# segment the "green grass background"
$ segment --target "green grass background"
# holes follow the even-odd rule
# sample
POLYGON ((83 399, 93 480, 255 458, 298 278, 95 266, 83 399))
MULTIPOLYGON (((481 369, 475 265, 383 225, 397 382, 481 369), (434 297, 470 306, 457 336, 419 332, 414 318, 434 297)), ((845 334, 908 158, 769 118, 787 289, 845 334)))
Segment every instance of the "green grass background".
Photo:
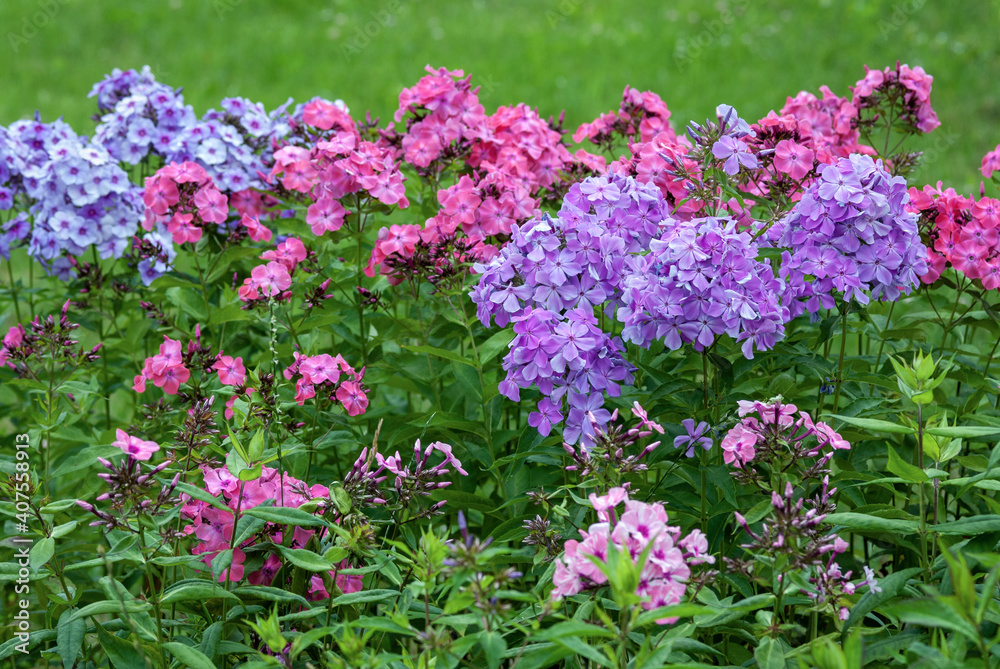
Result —
POLYGON ((160 80, 181 88, 199 115, 227 95, 241 95, 273 107, 291 96, 343 98, 359 116, 367 109, 387 120, 395 109, 399 89, 418 80, 425 64, 463 69, 485 88, 480 95, 489 113, 498 105, 525 101, 546 116, 565 110, 569 129, 617 105, 625 84, 659 92, 673 112, 675 124, 706 118, 720 101, 734 104, 744 118, 755 119, 782 106, 787 96, 826 84, 842 96, 864 73, 863 66, 882 67, 900 61, 925 67, 935 78, 932 99, 943 126, 912 148, 929 152, 931 161, 914 176, 920 182, 941 180, 967 191, 978 189, 980 157, 1000 142, 1000 0, 811 1, 791 2, 736 0, 717 2, 642 0, 627 2, 541 1, 293 0, 4 0, 0 5, 0 125, 40 111, 46 121, 62 114, 80 133, 92 132, 93 100, 85 97, 91 85, 112 69, 150 65, 160 80))

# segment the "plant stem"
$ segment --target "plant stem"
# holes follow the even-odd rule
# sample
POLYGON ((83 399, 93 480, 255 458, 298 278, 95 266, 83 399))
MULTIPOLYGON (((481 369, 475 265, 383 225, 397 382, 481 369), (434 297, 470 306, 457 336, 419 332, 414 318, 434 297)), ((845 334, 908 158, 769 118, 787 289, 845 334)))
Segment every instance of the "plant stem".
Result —
POLYGON ((843 365, 845 354, 847 335, 847 321, 850 309, 850 304, 845 309, 842 318, 842 330, 841 343, 838 364, 837 382, 836 387, 833 410, 834 415, 838 412, 842 386, 843 382, 843 365))

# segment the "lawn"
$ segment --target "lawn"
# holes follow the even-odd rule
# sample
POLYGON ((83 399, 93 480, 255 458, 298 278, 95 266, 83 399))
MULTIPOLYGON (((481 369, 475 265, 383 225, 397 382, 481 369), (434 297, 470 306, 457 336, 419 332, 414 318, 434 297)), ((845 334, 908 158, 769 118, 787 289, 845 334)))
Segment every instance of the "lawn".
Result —
POLYGON ((722 101, 734 105, 744 117, 754 119, 782 106, 787 95, 827 85, 842 96, 864 73, 863 66, 884 67, 898 60, 923 67, 935 77, 932 100, 943 125, 918 148, 930 152, 933 165, 914 175, 917 181, 945 181, 967 192, 977 188, 980 156, 1000 142, 996 129, 1000 108, 1000 48, 996 39, 1000 25, 1000 2, 987 2, 833 2, 671 2, 589 3, 578 0, 486 2, 376 0, 372 2, 228 0, 124 3, 72 0, 31 1, 5 1, 0 8, 6 67, 0 75, 0 125, 39 111, 46 120, 62 114, 80 133, 90 131, 94 102, 85 98, 90 85, 112 69, 150 65, 159 79, 179 87, 199 114, 229 95, 241 95, 275 107, 291 96, 300 101, 318 95, 344 99, 354 111, 390 118, 400 89, 418 80, 425 64, 463 69, 484 87, 480 95, 487 109, 524 100, 547 116, 564 110, 570 128, 616 106, 625 84, 656 91, 664 98, 678 123, 703 119, 722 101))

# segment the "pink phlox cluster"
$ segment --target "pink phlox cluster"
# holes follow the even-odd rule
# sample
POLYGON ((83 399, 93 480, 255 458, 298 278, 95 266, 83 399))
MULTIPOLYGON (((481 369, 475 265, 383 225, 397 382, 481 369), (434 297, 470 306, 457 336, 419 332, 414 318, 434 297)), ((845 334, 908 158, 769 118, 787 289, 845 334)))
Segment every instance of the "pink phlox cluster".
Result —
POLYGON ((576 142, 580 142, 586 139, 599 146, 608 144, 617 136, 622 136, 631 141, 649 142, 662 133, 668 138, 677 139, 669 121, 671 114, 664 101, 655 93, 651 91, 642 92, 626 84, 619 109, 602 114, 593 121, 581 124, 571 138, 576 142))
POLYGON ((246 278, 243 285, 239 287, 238 294, 240 300, 251 304, 260 301, 266 302, 270 297, 277 301, 286 301, 291 299, 290 287, 292 282, 291 275, 286 264, 275 260, 265 263, 254 267, 250 277, 246 278))
POLYGON ((927 184, 922 190, 909 189, 911 210, 919 212, 928 225, 931 244, 927 251, 928 273, 920 277, 923 282, 929 284, 937 280, 949 265, 970 279, 979 280, 986 290, 1000 289, 1000 200, 984 196, 978 200, 960 195, 952 188, 945 189, 939 181, 936 188, 927 184))
POLYGON ((739 401, 738 415, 741 419, 726 435, 722 441, 723 458, 726 463, 741 468, 757 458, 759 450, 764 449, 767 456, 794 454, 795 458, 816 457, 825 449, 834 450, 845 450, 850 448, 850 443, 823 421, 814 422, 810 415, 791 404, 784 404, 779 400, 772 403, 753 401, 739 401), (815 441, 805 442, 808 437, 814 437, 815 441))
POLYGON ((866 76, 852 88, 852 104, 859 108, 863 108, 879 95, 888 94, 893 87, 903 91, 900 102, 902 108, 899 112, 899 118, 924 133, 930 133, 941 124, 931 104, 930 99, 933 77, 925 72, 921 66, 912 68, 906 64, 898 65, 894 68, 889 66, 882 70, 872 70, 865 66, 866 76))
POLYGON ((471 75, 465 76, 462 70, 449 71, 445 68, 435 69, 428 65, 425 70, 430 74, 420 79, 415 86, 403 89, 399 96, 399 106, 393 118, 399 124, 407 114, 411 115, 406 124, 406 130, 401 141, 402 159, 420 168, 427 168, 444 154, 453 155, 467 152, 472 142, 486 138, 490 132, 485 111, 478 98, 478 88, 471 88, 471 75))
POLYGON ((365 273, 374 277, 376 265, 394 286, 409 278, 425 275, 433 282, 439 277, 456 271, 456 267, 490 260, 498 254, 498 248, 490 241, 509 236, 514 225, 523 223, 538 214, 538 201, 532 197, 523 182, 501 169, 461 176, 455 184, 437 191, 441 210, 421 228, 416 225, 392 225, 381 229, 365 273))
POLYGON ((190 370, 184 365, 181 343, 164 335, 164 342, 160 345, 158 354, 146 359, 141 373, 134 378, 133 390, 140 393, 145 392, 146 381, 152 381, 155 386, 163 389, 165 393, 172 395, 178 394, 180 384, 186 383, 190 376, 190 370))
MULTIPOLYGON (((609 545, 613 546, 635 562, 649 548, 636 593, 642 600, 643 609, 650 610, 678 603, 683 598, 692 566, 704 563, 714 563, 715 558, 707 553, 708 545, 706 537, 698 529, 683 537, 680 528, 668 525, 668 514, 661 503, 650 504, 630 499, 626 490, 618 487, 601 496, 591 494, 590 499, 601 521, 580 532, 583 540, 567 540, 563 557, 556 560, 552 595, 553 599, 559 599, 602 586, 607 582, 607 577, 592 558, 607 562, 609 545), (625 509, 619 514, 618 509, 623 503, 625 509)), ((667 624, 675 622, 677 618, 664 618, 656 622, 667 624)))
POLYGON ((203 167, 193 162, 169 163, 146 180, 143 200, 146 210, 143 228, 151 232, 159 223, 163 223, 175 243, 196 242, 202 237, 204 225, 211 223, 224 224, 229 216, 228 199, 216 186, 203 167))
POLYGON ((287 380, 295 380, 296 386, 295 401, 301 405, 307 400, 318 395, 327 397, 331 402, 339 402, 350 416, 356 416, 364 413, 368 405, 366 390, 362 382, 365 371, 363 367, 359 372, 352 368, 341 355, 331 356, 327 354, 304 356, 295 351, 295 362, 282 372, 287 380))
MULTIPOLYGON (((190 523, 181 531, 187 535, 193 535, 200 541, 192 549, 193 554, 203 556, 203 562, 208 566, 221 551, 233 548, 233 561, 220 577, 220 581, 238 582, 244 580, 257 585, 270 585, 281 564, 281 559, 274 555, 268 555, 262 566, 250 573, 246 573, 247 552, 254 546, 266 542, 283 543, 283 531, 280 526, 268 524, 259 532, 238 546, 232 546, 236 510, 243 512, 269 502, 278 507, 297 508, 313 499, 330 497, 328 488, 319 484, 309 487, 304 482, 265 466, 260 477, 252 481, 241 482, 224 467, 216 469, 203 464, 204 489, 224 504, 228 510, 222 510, 201 500, 187 499, 181 509, 181 516, 190 523)), ((337 586, 344 593, 357 592, 362 588, 361 575, 345 575, 330 570, 330 576, 335 578, 337 586)), ((294 527, 290 548, 304 548, 315 535, 315 530, 302 527, 294 527)), ((314 600, 329 597, 320 576, 312 575, 307 599, 314 600)), ((346 561, 339 567, 349 567, 346 561)))
POLYGON ((780 111, 781 116, 789 115, 796 120, 796 129, 801 139, 801 145, 815 152, 815 157, 820 163, 833 164, 840 158, 848 156, 853 153, 875 154, 874 149, 859 143, 859 134, 856 125, 859 110, 847 98, 839 97, 825 85, 820 87, 822 98, 804 90, 793 98, 789 97, 780 111))
POLYGON ((293 273, 299 264, 304 261, 309 257, 309 252, 306 248, 301 240, 295 237, 289 237, 277 244, 275 249, 266 251, 259 257, 264 260, 272 261, 276 261, 285 266, 289 274, 293 273))

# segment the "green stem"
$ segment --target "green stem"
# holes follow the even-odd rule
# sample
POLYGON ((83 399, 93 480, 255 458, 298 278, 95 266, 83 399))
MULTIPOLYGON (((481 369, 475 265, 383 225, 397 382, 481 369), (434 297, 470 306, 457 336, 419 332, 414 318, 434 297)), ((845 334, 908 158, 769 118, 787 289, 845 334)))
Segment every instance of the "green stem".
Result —
POLYGON ((834 415, 838 412, 842 386, 843 382, 843 365, 845 354, 847 335, 847 321, 850 309, 850 304, 845 309, 842 318, 842 332, 838 366, 837 380, 833 410, 834 415))
POLYGON ((16 283, 13 275, 11 261, 6 262, 7 270, 10 281, 10 287, 15 313, 18 323, 22 323, 22 318, 17 294, 16 283))

